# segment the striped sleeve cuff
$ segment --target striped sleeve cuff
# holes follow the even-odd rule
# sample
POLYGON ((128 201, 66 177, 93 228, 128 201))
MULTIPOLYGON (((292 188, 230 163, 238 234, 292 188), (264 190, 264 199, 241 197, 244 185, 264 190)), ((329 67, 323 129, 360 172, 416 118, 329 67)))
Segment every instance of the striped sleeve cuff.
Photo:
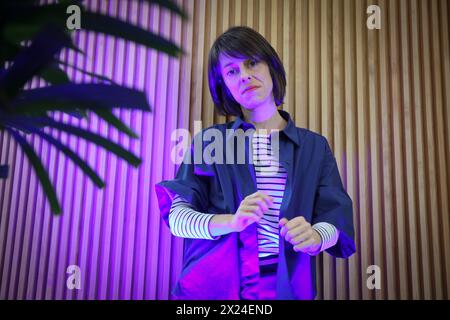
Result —
POLYGON ((329 223, 324 222, 320 222, 313 225, 312 228, 318 232, 322 239, 322 243, 321 245, 320 252, 324 251, 333 246, 336 244, 339 238, 339 230, 333 225, 329 223))
POLYGON ((218 240, 220 236, 213 237, 210 232, 209 228, 209 224, 214 214, 202 213, 194 210, 190 203, 181 197, 176 195, 173 200, 169 215, 169 224, 172 234, 179 237, 197 239, 218 240))

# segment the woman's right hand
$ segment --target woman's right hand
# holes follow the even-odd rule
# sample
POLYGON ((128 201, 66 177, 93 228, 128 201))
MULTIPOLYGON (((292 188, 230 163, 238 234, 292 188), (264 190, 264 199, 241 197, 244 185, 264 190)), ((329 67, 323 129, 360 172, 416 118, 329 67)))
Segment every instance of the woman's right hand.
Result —
POLYGON ((242 200, 239 207, 234 215, 233 214, 230 220, 230 228, 235 232, 239 232, 243 230, 253 223, 255 222, 259 222, 265 213, 273 203, 273 199, 272 197, 261 192, 258 191, 250 195, 249 195, 242 200))

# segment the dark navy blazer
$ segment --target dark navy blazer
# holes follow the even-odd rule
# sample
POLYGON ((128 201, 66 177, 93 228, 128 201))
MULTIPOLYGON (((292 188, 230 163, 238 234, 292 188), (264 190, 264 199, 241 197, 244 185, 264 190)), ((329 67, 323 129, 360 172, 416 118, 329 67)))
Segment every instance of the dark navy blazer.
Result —
MULTIPOLYGON (((325 137, 306 129, 296 127, 287 112, 278 110, 283 118, 287 120, 287 126, 279 133, 280 162, 287 171, 286 187, 280 210, 280 218, 285 217, 289 220, 297 216, 303 216, 309 223, 327 222, 332 224, 341 232, 337 244, 325 251, 336 257, 346 258, 352 255, 355 251, 352 202, 342 184, 335 158, 325 137)), ((240 233, 235 232, 221 236, 219 240, 184 239, 184 252, 182 273, 171 295, 171 299, 258 299, 259 260, 258 255, 257 226, 253 223, 240 233)), ((254 167, 249 161, 250 153, 249 144, 245 145, 245 164, 194 164, 193 153, 196 144, 201 144, 203 149, 211 142, 201 139, 207 128, 195 136, 190 150, 185 155, 191 159, 190 163, 182 162, 174 179, 155 184, 161 215, 167 225, 169 212, 174 194, 178 194, 185 198, 199 211, 217 214, 235 213, 241 201, 247 196, 257 191, 254 167)), ((294 251, 290 243, 280 237, 279 248, 279 260, 277 274, 277 299, 314 299, 316 295, 315 257, 304 253, 294 251)), ((230 140, 226 138, 228 132, 240 129, 244 131, 255 127, 239 117, 234 121, 209 127, 220 130, 224 137, 224 148, 229 147, 230 140)))

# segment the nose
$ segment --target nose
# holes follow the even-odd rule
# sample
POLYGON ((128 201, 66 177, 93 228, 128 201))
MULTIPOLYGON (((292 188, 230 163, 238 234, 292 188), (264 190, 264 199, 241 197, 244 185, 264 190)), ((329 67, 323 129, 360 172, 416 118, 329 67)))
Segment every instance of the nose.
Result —
POLYGON ((248 68, 245 65, 241 67, 241 82, 244 83, 250 80, 251 80, 252 75, 248 68))
POLYGON ((251 80, 251 76, 249 75, 245 75, 247 76, 242 76, 241 80, 242 82, 243 83, 244 83, 251 80))
POLYGON ((252 76, 248 73, 246 72, 242 72, 241 77, 241 82, 244 83, 250 81, 252 76))

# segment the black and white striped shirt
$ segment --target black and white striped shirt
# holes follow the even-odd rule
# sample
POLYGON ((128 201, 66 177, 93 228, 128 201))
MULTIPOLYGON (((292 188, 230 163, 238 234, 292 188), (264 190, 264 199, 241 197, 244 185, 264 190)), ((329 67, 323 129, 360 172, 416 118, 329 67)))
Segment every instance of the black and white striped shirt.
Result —
POLYGON ((256 182, 258 191, 271 196, 273 199, 273 203, 264 214, 257 227, 258 233, 258 238, 259 256, 260 264, 269 264, 277 260, 279 248, 279 213, 284 194, 287 177, 287 172, 277 159, 276 154, 272 154, 271 142, 270 135, 263 135, 253 134, 252 145, 253 163, 255 171, 256 182))
MULTIPOLYGON (((271 142, 270 135, 260 135, 254 134, 252 139, 253 161, 255 172, 257 187, 258 190, 273 197, 273 203, 258 224, 258 240, 260 264, 263 265, 276 263, 278 259, 279 241, 279 212, 284 193, 287 176, 287 172, 279 162, 276 156, 271 153, 271 142)), ((209 230, 209 221, 215 215, 196 211, 189 202, 177 195, 176 194, 172 204, 169 216, 169 223, 172 234, 180 237, 201 239, 218 240, 220 236, 213 237, 209 230)), ((321 252, 326 249, 335 245, 339 237, 339 231, 332 225, 328 223, 322 222, 313 225, 313 227, 320 235, 322 239, 321 252)))

